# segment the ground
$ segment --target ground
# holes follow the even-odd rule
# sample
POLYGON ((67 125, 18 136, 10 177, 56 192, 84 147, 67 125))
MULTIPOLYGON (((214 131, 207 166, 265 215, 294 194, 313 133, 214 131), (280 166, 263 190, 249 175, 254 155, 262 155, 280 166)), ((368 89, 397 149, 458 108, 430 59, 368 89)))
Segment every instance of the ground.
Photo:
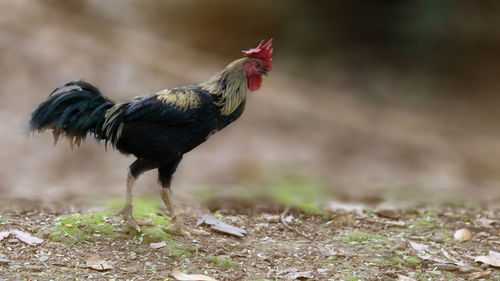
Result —
POLYGON ((498 210, 481 208, 477 206, 436 206, 396 208, 375 208, 331 202, 327 207, 315 209, 309 205, 286 206, 273 200, 262 198, 253 203, 246 199, 210 198, 204 205, 182 213, 189 224, 194 225, 199 215, 209 212, 221 220, 247 230, 248 234, 242 238, 233 237, 211 231, 211 236, 186 238, 163 230, 171 223, 158 201, 137 199, 135 215, 139 218, 152 220, 157 226, 144 228, 142 235, 128 227, 122 219, 113 215, 123 203, 116 200, 98 209, 71 209, 55 207, 48 208, 22 202, 16 205, 10 202, 10 208, 1 210, 0 230, 18 229, 45 239, 40 245, 28 245, 14 238, 4 239, 0 244, 0 258, 1 280, 63 280, 70 276, 76 280, 88 279, 101 280, 175 280, 171 274, 174 269, 191 274, 203 274, 221 280, 398 280, 400 275, 420 280, 469 280, 473 274, 484 274, 484 280, 500 280, 500 270, 474 262, 474 257, 488 254, 489 250, 498 251, 500 242, 498 210), (106 271, 97 271, 86 266, 86 259, 97 253, 114 268, 106 271), (472 232, 472 239, 461 243, 453 238, 456 229, 467 228, 472 232), (153 249, 150 243, 167 241, 165 247, 153 249))
MULTIPOLYGON (((120 102, 165 88, 202 82, 241 55, 240 50, 251 46, 240 46, 223 58, 154 32, 145 21, 135 17, 136 8, 119 9, 106 1, 92 1, 76 15, 69 7, 57 7, 56 1, 11 1, 0 1, 0 34, 2 98, 0 108, 0 132, 0 230, 17 229, 43 238, 41 245, 28 245, 11 237, 0 242, 0 280, 67 280, 69 275, 75 279, 158 280, 172 279, 173 268, 190 274, 199 273, 222 280, 280 280, 298 278, 314 280, 389 280, 407 276, 419 280, 451 280, 470 279, 473 273, 484 273, 485 279, 500 280, 499 270, 473 262, 475 258, 499 250, 500 135, 497 103, 489 100, 432 99, 412 105, 397 100, 388 104, 370 99, 372 92, 389 92, 404 96, 405 91, 420 92, 420 88, 400 90, 390 74, 374 73, 372 83, 345 80, 343 72, 322 72, 321 68, 305 70, 318 75, 315 81, 289 71, 285 42, 276 38, 275 68, 259 92, 249 95, 246 112, 234 125, 223 130, 185 157, 175 175, 173 189, 177 204, 186 210, 185 202, 191 202, 184 215, 193 226, 198 217, 209 212, 223 221, 247 229, 247 237, 238 238, 212 232, 211 236, 187 239, 164 231, 170 220, 156 197, 158 190, 156 173, 147 173, 139 179, 134 195, 154 198, 149 200, 136 200, 137 216, 154 222, 156 227, 145 228, 142 235, 132 230, 114 215, 124 201, 111 199, 124 196, 127 167, 134 161, 89 140, 73 151, 64 141, 52 148, 52 135, 48 132, 27 138, 27 122, 32 111, 56 87, 66 82, 82 78, 95 84, 109 97, 120 102), (102 273, 86 267, 87 258, 99 254, 114 267, 102 273), (307 184, 289 184, 281 175, 298 173, 308 175, 307 184), (460 243, 454 240, 454 231, 468 227, 473 239, 460 243), (266 191, 263 198, 247 192, 257 186, 266 191), (167 241, 167 246, 152 250, 150 243, 167 241), (317 191, 309 182, 323 182, 325 189, 317 191), (279 217, 288 208, 289 227, 279 217), (204 192, 207 186, 219 193, 204 192)), ((174 18, 162 17, 173 21, 165 26, 178 27, 174 18)), ((424 83, 422 93, 428 95, 424 83)))

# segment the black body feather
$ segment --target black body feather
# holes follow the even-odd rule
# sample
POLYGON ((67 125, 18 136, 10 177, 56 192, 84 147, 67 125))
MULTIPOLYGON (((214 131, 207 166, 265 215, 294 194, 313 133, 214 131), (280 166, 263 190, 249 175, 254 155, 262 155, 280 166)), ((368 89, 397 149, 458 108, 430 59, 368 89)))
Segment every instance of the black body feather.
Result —
POLYGON ((73 138, 82 139, 88 134, 93 134, 96 139, 105 139, 106 137, 101 130, 106 112, 110 108, 115 104, 111 101, 104 97, 96 87, 84 81, 77 81, 68 83, 61 87, 54 90, 49 96, 45 102, 41 103, 33 113, 30 122, 31 131, 38 131, 46 129, 53 129, 54 135, 57 139, 61 134, 69 136, 73 141, 73 138))
POLYGON ((135 155, 138 159, 129 167, 134 178, 144 171, 158 167, 162 186, 169 186, 172 175, 183 155, 201 144, 212 134, 220 130, 238 118, 243 112, 245 105, 244 99, 230 115, 221 115, 221 106, 217 104, 219 97, 198 86, 193 86, 166 90, 153 95, 140 97, 125 103, 115 104, 108 99, 102 96, 98 89, 90 84, 82 81, 71 82, 56 90, 34 111, 30 122, 32 131, 39 131, 45 129, 53 129, 56 138, 61 134, 68 135, 73 141, 73 137, 82 138, 91 133, 96 139, 108 141, 122 153, 135 155))
POLYGON ((243 112, 244 104, 230 116, 221 116, 219 107, 214 104, 214 96, 198 87, 191 87, 172 90, 175 95, 195 94, 199 99, 199 105, 195 108, 183 108, 173 105, 167 105, 160 101, 159 95, 144 97, 130 103, 123 104, 119 114, 112 123, 124 124, 119 137, 116 141, 116 148, 124 153, 130 153, 139 158, 144 158, 156 161, 160 164, 170 162, 193 149, 202 143, 212 134, 225 127, 237 118, 243 112))

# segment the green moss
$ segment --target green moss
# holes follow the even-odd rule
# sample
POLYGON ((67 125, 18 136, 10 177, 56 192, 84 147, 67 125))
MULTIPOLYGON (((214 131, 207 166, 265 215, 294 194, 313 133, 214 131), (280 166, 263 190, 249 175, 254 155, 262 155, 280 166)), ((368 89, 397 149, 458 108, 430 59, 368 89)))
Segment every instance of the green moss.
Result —
POLYGON ((421 264, 422 262, 423 261, 419 258, 414 256, 404 257, 405 264, 409 266, 415 267, 421 264))
POLYGON ((112 219, 113 215, 123 208, 124 202, 119 200, 114 200, 109 203, 109 209, 103 212, 92 213, 88 214, 76 214, 64 216, 56 218, 54 226, 49 228, 44 234, 51 240, 57 242, 71 243, 80 242, 88 242, 100 237, 110 237, 119 238, 133 237, 134 233, 137 235, 139 240, 146 242, 171 241, 171 236, 163 230, 171 224, 171 219, 158 211, 159 205, 159 201, 144 199, 134 200, 133 207, 133 215, 137 220, 148 221, 152 222, 153 226, 149 227, 142 227, 142 233, 138 233, 127 226, 125 222, 121 221, 117 223, 113 223, 112 219), (124 236, 119 233, 123 230, 123 226, 131 230, 131 234, 124 236))
POLYGON ((212 256, 210 257, 206 257, 206 261, 214 264, 218 267, 222 269, 235 269, 240 267, 240 264, 237 263, 233 261, 229 258, 224 256, 212 256))
POLYGON ((152 226, 154 227, 142 227, 142 232, 139 237, 141 241, 149 243, 154 242, 166 241, 170 241, 172 240, 171 235, 165 232, 162 228, 163 227, 156 226, 152 226))
POLYGON ((195 254, 196 250, 196 247, 190 244, 187 245, 177 241, 170 241, 166 246, 159 249, 160 252, 167 256, 173 256, 178 257, 191 258, 194 252, 195 254))
POLYGON ((48 238, 56 242, 72 243, 77 242, 84 242, 93 241, 95 238, 103 236, 112 236, 116 235, 116 231, 109 221, 110 216, 109 212, 103 212, 99 213, 87 214, 83 215, 77 214, 67 216, 63 216, 56 218, 54 226, 48 229, 48 238))
MULTIPOLYGON (((149 220, 165 227, 171 225, 171 219, 164 215, 158 210, 162 203, 160 201, 144 198, 138 198, 133 201, 133 216, 138 220, 149 220)), ((113 213, 116 213, 122 209, 124 205, 124 200, 111 200, 108 204, 113 213)))
POLYGON ((383 261, 379 262, 384 265, 397 266, 399 266, 416 267, 420 265, 422 261, 420 258, 413 256, 405 257, 395 256, 389 259, 384 259, 383 261))
POLYGON ((394 266, 397 266, 402 264, 405 262, 398 256, 396 256, 389 259, 384 260, 383 264, 394 266))
POLYGON ((415 221, 408 227, 413 228, 414 228, 419 230, 432 228, 436 227, 436 223, 432 221, 425 219, 420 219, 415 221))
POLYGON ((442 273, 446 279, 447 280, 456 280, 458 279, 456 275, 454 273, 447 271, 443 271, 442 273))

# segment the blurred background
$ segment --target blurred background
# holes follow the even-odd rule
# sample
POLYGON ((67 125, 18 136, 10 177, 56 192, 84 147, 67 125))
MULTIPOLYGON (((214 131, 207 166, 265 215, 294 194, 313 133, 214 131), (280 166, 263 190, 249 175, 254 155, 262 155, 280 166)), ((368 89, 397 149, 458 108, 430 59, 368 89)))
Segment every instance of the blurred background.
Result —
MULTIPOLYGON (((44 202, 87 202, 124 196, 127 167, 134 159, 106 149, 90 140, 72 151, 64 140, 54 148, 50 132, 31 136, 27 132, 27 122, 33 109, 56 87, 65 82, 82 78, 95 84, 108 96, 117 101, 175 86, 203 82, 242 54, 241 50, 254 47, 261 39, 274 38, 275 67, 259 92, 250 94, 245 114, 235 123, 186 156, 174 178, 174 195, 195 201, 208 189, 223 193, 242 193, 266 188, 278 182, 290 182, 306 193, 319 188, 336 200, 371 202, 394 200, 453 202, 462 201, 492 204, 500 203, 500 1, 312 1, 284 0, 279 1, 111 0, 34 1, 22 0, 0 0, 0 132, 0 197, 4 199, 26 199, 44 202)), ((157 196, 156 172, 149 172, 139 180, 134 194, 157 196)))

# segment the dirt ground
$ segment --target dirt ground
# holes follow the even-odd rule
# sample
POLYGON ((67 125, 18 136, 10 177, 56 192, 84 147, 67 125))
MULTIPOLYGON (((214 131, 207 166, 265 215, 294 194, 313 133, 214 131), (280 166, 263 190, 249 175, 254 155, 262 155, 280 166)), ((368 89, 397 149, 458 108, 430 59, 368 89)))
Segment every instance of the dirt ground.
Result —
MULTIPOLYGON (((474 261, 477 256, 487 256, 490 251, 500 251, 500 241, 498 209, 487 210, 472 206, 460 206, 413 208, 372 208, 355 205, 331 203, 328 212, 316 216, 293 208, 283 215, 284 207, 264 201, 254 203, 254 208, 248 208, 249 202, 234 201, 218 200, 207 203, 205 209, 191 209, 183 214, 189 224, 194 225, 199 215, 212 211, 221 220, 244 229, 249 233, 243 238, 232 237, 203 228, 212 234, 207 237, 201 236, 186 238, 174 233, 165 236, 141 235, 127 226, 121 219, 111 216, 105 218, 102 224, 111 224, 113 232, 99 231, 82 221, 69 224, 60 217, 75 216, 82 218, 96 210, 46 208, 22 202, 19 209, 3 209, 0 219, 0 230, 16 229, 37 235, 45 240, 39 245, 28 245, 15 238, 8 238, 0 242, 0 280, 66 280, 70 277, 75 280, 176 280, 172 275, 173 269, 190 274, 202 274, 220 280, 474 280, 500 280, 500 271, 496 268, 474 261), (109 270, 99 271, 89 268, 86 264, 87 259, 97 253, 113 267, 109 270), (460 243, 453 238, 455 231, 465 227, 472 232, 472 239, 460 243), (56 239, 58 231, 75 227, 87 236, 82 238, 77 235, 63 235, 65 239, 56 239), (153 249, 149 243, 167 241, 164 247, 153 249)), ((158 212, 165 212, 161 207, 158 212)))

